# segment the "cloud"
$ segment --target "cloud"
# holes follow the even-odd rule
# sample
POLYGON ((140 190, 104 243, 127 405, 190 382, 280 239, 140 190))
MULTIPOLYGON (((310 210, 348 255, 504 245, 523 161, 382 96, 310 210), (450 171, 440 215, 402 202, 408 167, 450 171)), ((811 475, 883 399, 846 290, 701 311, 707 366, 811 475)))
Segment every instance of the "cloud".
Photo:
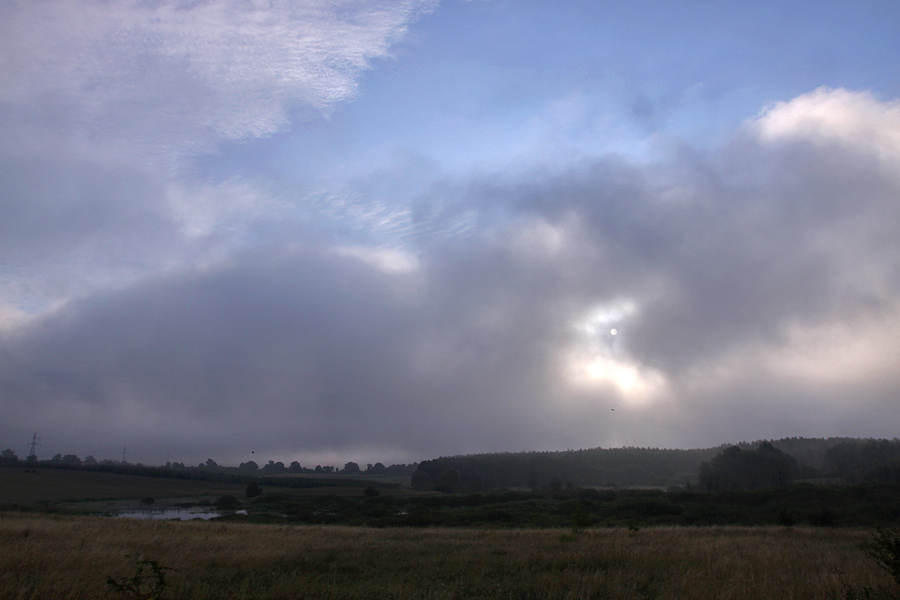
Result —
POLYGON ((753 125, 756 134, 763 142, 774 144, 795 141, 812 143, 818 145, 835 145, 851 147, 856 151, 896 165, 900 157, 900 102, 896 101, 885 103, 880 102, 869 93, 837 89, 821 88, 786 102, 778 102, 766 109, 753 125))
POLYGON ((0 205, 1 302, 34 314, 69 299, 173 270, 201 266, 219 260, 254 238, 254 229, 282 219, 287 204, 258 182, 206 176, 194 160, 199 154, 214 153, 221 144, 269 136, 286 130, 305 117, 326 115, 336 103, 354 98, 360 75, 377 59, 388 57, 391 45, 403 36, 411 21, 435 6, 431 0, 362 3, 348 1, 262 2, 148 2, 132 0, 70 2, 54 0, 36 3, 4 3, 0 8, 0 205))
POLYGON ((766 110, 713 152, 684 147, 656 163, 627 163, 611 157, 557 171, 435 181, 411 212, 404 244, 388 249, 318 236, 288 244, 232 249, 226 260, 151 276, 116 290, 94 293, 0 334, 0 395, 7 400, 2 435, 39 426, 84 454, 87 439, 106 439, 111 447, 179 447, 181 452, 226 461, 244 460, 242 447, 304 462, 322 456, 378 460, 378 453, 413 461, 447 453, 632 444, 663 446, 710 445, 743 439, 797 435, 891 435, 900 421, 895 405, 899 351, 893 342, 900 327, 900 211, 897 155, 890 150, 897 128, 895 105, 845 90, 819 90, 766 110), (463 235, 432 235, 463 215, 468 226, 463 235), (879 152, 859 140, 877 130, 879 152))
MULTIPOLYGON (((50 129, 93 143, 119 145, 159 160, 177 161, 187 153, 212 150, 218 142, 271 135, 288 127, 293 110, 327 111, 333 104, 355 96, 358 76, 374 59, 387 56, 390 45, 403 34, 411 19, 434 6, 430 1, 377 2, 362 4, 347 1, 265 2, 153 2, 89 0, 76 5, 58 0, 38 3, 12 3, 3 8, 0 74, 4 84, 0 97, 18 120, 27 124, 19 143, 28 144, 24 134, 50 129)), ((39 138, 36 148, 47 148, 39 138)))

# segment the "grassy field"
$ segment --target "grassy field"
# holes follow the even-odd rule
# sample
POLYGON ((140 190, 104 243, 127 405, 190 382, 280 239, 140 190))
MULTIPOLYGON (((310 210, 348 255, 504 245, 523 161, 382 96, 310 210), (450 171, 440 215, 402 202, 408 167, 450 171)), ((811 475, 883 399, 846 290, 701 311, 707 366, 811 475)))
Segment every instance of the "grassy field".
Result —
POLYGON ((245 486, 205 481, 148 477, 89 471, 58 469, 37 469, 30 472, 21 468, 0 468, 0 506, 32 506, 38 504, 48 505, 64 501, 161 497, 199 497, 229 494, 239 496, 244 496, 245 486))
MULTIPOLYGON (((153 498, 152 508, 163 509, 181 505, 209 505, 222 496, 233 496, 247 504, 245 485, 190 479, 151 477, 73 469, 46 469, 0 468, 0 509, 29 510, 53 512, 104 514, 149 508, 143 501, 148 498, 153 498)), ((308 499, 323 498, 362 498, 364 490, 373 482, 361 478, 357 487, 346 485, 299 488, 268 485, 264 478, 260 483, 266 492, 273 492, 284 498, 308 499)), ((421 492, 405 488, 390 488, 390 494, 395 498, 427 497, 438 495, 434 492, 421 492)), ((330 481, 326 478, 322 478, 323 485, 330 481)), ((384 478, 371 478, 383 483, 384 478)))
MULTIPOLYGON (((0 517, 0 598, 85 600, 104 597, 149 598, 149 594, 109 594, 108 577, 129 578, 137 572, 127 557, 136 553, 174 571, 164 571, 167 584, 155 598, 226 599, 452 599, 489 598, 522 600, 553 599, 648 599, 721 600, 758 599, 801 600, 846 598, 836 571, 852 585, 889 589, 893 582, 869 559, 859 545, 870 535, 860 530, 813 528, 677 528, 560 530, 388 529, 259 525, 207 522, 162 522, 122 520, 106 518, 2 513, 0 517)), ((154 583, 151 571, 144 572, 143 582, 154 583)))

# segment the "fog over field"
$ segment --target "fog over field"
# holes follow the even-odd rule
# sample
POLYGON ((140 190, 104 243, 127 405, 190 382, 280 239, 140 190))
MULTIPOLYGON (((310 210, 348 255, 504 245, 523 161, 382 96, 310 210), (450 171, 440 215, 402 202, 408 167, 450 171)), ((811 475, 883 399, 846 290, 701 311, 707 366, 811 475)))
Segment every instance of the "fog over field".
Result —
POLYGON ((791 436, 896 437, 900 428, 900 8, 894 0, 709 2, 480 0, 367 0, 227 1, 47 0, 0 3, 0 446, 26 456, 33 431, 40 435, 39 459, 59 452, 120 459, 124 446, 132 463, 297 460, 301 465, 417 461, 446 454, 620 446, 691 447, 791 436))

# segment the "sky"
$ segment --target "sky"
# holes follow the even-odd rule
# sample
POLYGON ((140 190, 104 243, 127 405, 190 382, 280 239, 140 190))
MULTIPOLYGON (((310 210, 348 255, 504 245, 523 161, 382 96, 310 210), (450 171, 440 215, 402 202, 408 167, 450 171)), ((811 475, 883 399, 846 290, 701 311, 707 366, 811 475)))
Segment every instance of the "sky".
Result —
POLYGON ((900 5, 895 0, 664 1, 640 0, 265 0, 0 0, 0 446, 26 456, 33 432, 40 436, 39 458, 68 453, 152 464, 297 460, 302 466, 413 462, 455 454, 629 446, 689 448, 794 436, 896 437, 900 427, 900 5))

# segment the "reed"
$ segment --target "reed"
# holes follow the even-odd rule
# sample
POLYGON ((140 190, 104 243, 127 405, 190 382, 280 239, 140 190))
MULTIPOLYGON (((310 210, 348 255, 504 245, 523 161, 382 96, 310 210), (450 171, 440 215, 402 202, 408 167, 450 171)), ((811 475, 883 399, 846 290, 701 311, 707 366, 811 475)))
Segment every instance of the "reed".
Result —
POLYGON ((129 597, 110 589, 107 579, 130 576, 135 554, 174 570, 166 572, 165 599, 274 599, 293 598, 338 599, 438 599, 497 598, 520 600, 643 598, 697 600, 733 600, 771 598, 803 600, 845 598, 838 576, 861 589, 890 589, 894 581, 867 554, 863 545, 872 536, 861 530, 809 528, 677 528, 557 530, 386 529, 260 525, 207 522, 154 522, 104 518, 0 513, 0 598, 90 600, 103 597, 129 597))

